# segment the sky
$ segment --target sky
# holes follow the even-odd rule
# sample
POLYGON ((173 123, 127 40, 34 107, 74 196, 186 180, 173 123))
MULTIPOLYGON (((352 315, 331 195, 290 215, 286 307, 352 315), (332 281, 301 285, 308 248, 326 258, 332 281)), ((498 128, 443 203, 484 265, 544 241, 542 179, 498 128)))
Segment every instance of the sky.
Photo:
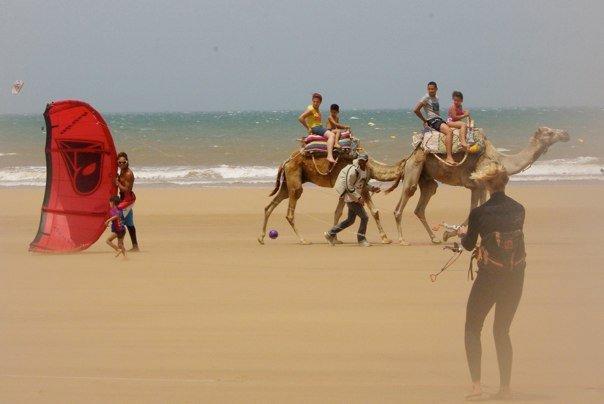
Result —
POLYGON ((463 90, 467 107, 604 106, 604 1, 365 1, 361 0, 299 1, 226 1, 58 1, 0 0, 0 113, 41 113, 47 101, 71 98, 85 100, 103 112, 206 111, 227 110, 303 110, 313 92, 320 91, 327 103, 336 102, 346 109, 410 108, 424 93, 427 81, 438 81, 441 98, 448 101, 452 90, 463 90), (20 79, 26 82, 21 94, 15 97, 10 91, 13 82, 20 79))

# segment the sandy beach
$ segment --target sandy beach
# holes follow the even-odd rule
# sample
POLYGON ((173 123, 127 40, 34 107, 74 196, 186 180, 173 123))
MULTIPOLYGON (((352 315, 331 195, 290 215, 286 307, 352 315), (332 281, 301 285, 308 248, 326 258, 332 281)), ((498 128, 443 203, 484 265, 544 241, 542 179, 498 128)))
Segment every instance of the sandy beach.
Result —
MULTIPOLYGON (((412 212, 418 195, 411 200, 404 217, 406 238, 413 246, 381 245, 373 221, 369 226, 369 240, 376 244, 370 248, 357 248, 352 230, 342 234, 343 246, 329 247, 321 235, 329 227, 335 202, 334 191, 307 187, 298 205, 297 220, 301 232, 313 245, 299 246, 284 217, 286 204, 279 206, 268 226, 280 231, 280 237, 261 246, 256 241, 269 188, 138 188, 135 212, 142 252, 118 260, 101 240, 86 252, 70 255, 33 255, 26 250, 37 229, 44 188, 0 189, 0 403, 131 402, 462 402, 470 384, 463 342, 465 306, 471 283, 466 279, 467 253, 434 284, 428 279, 451 255, 431 243, 412 212)), ((526 206, 527 274, 524 293, 512 330, 515 358, 512 383, 518 402, 603 402, 604 396, 602 373, 604 354, 602 243, 604 187, 599 183, 511 184, 508 193, 526 206)), ((458 222, 467 214, 469 192, 442 185, 427 211, 430 222, 458 222)), ((492 312, 483 331, 483 380, 489 393, 498 388, 498 373, 491 330, 492 312)), ((392 211, 399 196, 399 189, 392 196, 375 196, 388 235, 397 238, 392 211)))

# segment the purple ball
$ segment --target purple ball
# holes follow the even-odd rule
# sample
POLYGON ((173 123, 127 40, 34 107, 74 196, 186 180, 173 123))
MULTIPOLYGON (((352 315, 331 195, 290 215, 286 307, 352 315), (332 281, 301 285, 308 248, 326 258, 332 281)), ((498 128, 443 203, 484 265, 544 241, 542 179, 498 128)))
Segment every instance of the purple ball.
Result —
POLYGON ((278 237, 278 233, 276 229, 275 231, 274 229, 269 231, 269 237, 272 239, 276 239, 278 237))

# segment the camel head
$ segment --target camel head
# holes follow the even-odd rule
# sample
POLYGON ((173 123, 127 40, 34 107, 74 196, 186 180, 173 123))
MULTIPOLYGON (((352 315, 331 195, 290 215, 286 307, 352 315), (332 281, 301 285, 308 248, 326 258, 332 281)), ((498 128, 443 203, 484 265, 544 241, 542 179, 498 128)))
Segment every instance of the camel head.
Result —
POLYGON ((539 127, 533 136, 533 140, 544 146, 546 149, 557 142, 567 142, 570 140, 570 136, 566 131, 558 129, 554 129, 547 127, 539 127))

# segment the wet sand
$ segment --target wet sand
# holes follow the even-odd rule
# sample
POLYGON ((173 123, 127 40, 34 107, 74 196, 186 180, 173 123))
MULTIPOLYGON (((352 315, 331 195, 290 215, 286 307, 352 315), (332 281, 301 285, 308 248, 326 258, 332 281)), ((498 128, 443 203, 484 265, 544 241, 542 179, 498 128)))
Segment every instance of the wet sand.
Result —
MULTIPOLYGON (((471 283, 466 279, 467 253, 433 285, 428 279, 450 256, 439 246, 431 245, 419 221, 411 215, 418 196, 413 198, 404 216, 405 233, 412 246, 380 245, 374 223, 369 224, 369 239, 377 245, 366 249, 355 246, 353 231, 344 232, 341 239, 351 244, 330 248, 321 235, 330 225, 335 200, 333 191, 307 187, 298 206, 299 229, 314 245, 299 246, 285 219, 285 202, 276 211, 268 227, 279 230, 280 237, 261 246, 256 242, 268 190, 259 188, 237 189, 139 188, 135 219, 143 252, 130 255, 127 261, 116 259, 102 241, 80 254, 46 256, 27 253, 27 247, 37 229, 43 189, 0 189, 0 402, 323 402, 462 402, 469 385, 463 341, 465 306, 471 283)), ((508 193, 527 207, 526 231, 528 264, 524 295, 512 329, 515 354, 513 385, 518 402, 603 402, 604 394, 603 271, 604 246, 602 208, 604 188, 601 184, 512 184, 508 193)), ((467 212, 469 192, 442 185, 428 209, 429 222, 459 222, 467 212)), ((483 331, 483 380, 489 392, 497 391, 498 373, 491 330, 492 312, 483 331)), ((396 237, 392 211, 401 190, 392 195, 376 197, 388 235, 396 237)))

